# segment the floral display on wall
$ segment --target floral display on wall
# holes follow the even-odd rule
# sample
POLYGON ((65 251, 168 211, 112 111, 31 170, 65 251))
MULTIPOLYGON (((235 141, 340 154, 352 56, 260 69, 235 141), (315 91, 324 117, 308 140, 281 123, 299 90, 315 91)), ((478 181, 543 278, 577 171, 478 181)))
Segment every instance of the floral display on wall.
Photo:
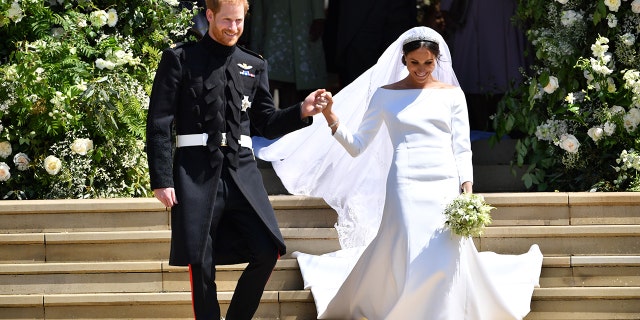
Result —
POLYGON ((528 53, 533 62, 528 70, 523 70, 527 80, 508 94, 501 102, 493 121, 497 134, 493 142, 507 134, 517 140, 514 165, 524 168, 523 182, 528 189, 536 191, 640 191, 640 39, 640 0, 519 0, 517 13, 514 19, 527 33, 531 48, 528 53))
POLYGON ((175 0, 3 0, 0 6, 0 199, 45 199, 68 198, 131 197, 149 196, 148 173, 144 145, 146 110, 154 74, 162 49, 188 38, 194 8, 185 7, 175 0))

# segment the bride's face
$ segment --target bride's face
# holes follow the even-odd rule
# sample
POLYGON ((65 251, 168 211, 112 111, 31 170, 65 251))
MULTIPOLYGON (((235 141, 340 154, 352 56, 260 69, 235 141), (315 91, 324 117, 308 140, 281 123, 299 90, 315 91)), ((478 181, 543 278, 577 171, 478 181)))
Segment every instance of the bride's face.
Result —
POLYGON ((409 76, 412 82, 423 85, 432 80, 431 75, 436 65, 436 56, 428 49, 424 47, 421 47, 410 52, 405 55, 406 65, 409 72, 409 76))

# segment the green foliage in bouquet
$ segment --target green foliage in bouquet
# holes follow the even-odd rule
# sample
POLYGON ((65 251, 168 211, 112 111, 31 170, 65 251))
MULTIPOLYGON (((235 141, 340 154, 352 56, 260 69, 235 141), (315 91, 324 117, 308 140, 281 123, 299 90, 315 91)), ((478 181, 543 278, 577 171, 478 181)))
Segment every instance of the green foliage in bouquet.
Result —
POLYGON ((454 233, 460 236, 467 237, 474 237, 482 235, 486 226, 490 225, 492 221, 490 211, 496 208, 488 204, 481 195, 468 193, 462 193, 450 202, 446 207, 444 213, 446 218, 445 225, 454 233))
POLYGON ((186 41, 194 12, 174 0, 3 0, 0 6, 0 125, 0 199, 44 199, 67 198, 130 197, 149 196, 148 171, 144 149, 145 124, 150 90, 162 50, 178 41, 186 41))
POLYGON ((527 167, 522 179, 526 187, 537 190, 584 191, 640 191, 640 180, 637 150, 640 150, 640 72, 640 0, 520 0, 515 19, 527 34, 535 61, 526 74, 524 83, 507 94, 500 104, 493 121, 497 134, 493 142, 506 133, 517 138, 515 165, 527 167))

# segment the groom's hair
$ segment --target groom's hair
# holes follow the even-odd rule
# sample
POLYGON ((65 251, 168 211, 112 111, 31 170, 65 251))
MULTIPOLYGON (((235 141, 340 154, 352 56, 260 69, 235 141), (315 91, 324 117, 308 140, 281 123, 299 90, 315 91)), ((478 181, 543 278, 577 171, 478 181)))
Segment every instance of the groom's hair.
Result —
POLYGON ((206 5, 208 10, 209 8, 214 14, 218 12, 219 12, 222 3, 226 3, 233 4, 235 5, 240 4, 244 6, 244 13, 246 14, 249 8, 249 5, 248 0, 206 0, 206 5))

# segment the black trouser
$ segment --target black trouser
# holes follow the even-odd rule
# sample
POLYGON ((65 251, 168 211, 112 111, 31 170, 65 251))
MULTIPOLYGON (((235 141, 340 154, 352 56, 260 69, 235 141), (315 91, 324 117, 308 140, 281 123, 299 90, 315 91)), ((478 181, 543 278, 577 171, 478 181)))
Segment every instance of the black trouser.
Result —
POLYGON ((221 217, 233 223, 238 232, 238 237, 242 237, 246 240, 249 263, 239 279, 226 315, 226 320, 250 320, 257 309, 267 281, 278 259, 278 250, 267 228, 224 168, 218 187, 214 209, 214 216, 219 218, 212 223, 206 247, 202 265, 190 265, 190 270, 193 304, 196 320, 219 320, 221 313, 217 298, 217 291, 215 281, 215 257, 214 246, 216 230, 221 217))

